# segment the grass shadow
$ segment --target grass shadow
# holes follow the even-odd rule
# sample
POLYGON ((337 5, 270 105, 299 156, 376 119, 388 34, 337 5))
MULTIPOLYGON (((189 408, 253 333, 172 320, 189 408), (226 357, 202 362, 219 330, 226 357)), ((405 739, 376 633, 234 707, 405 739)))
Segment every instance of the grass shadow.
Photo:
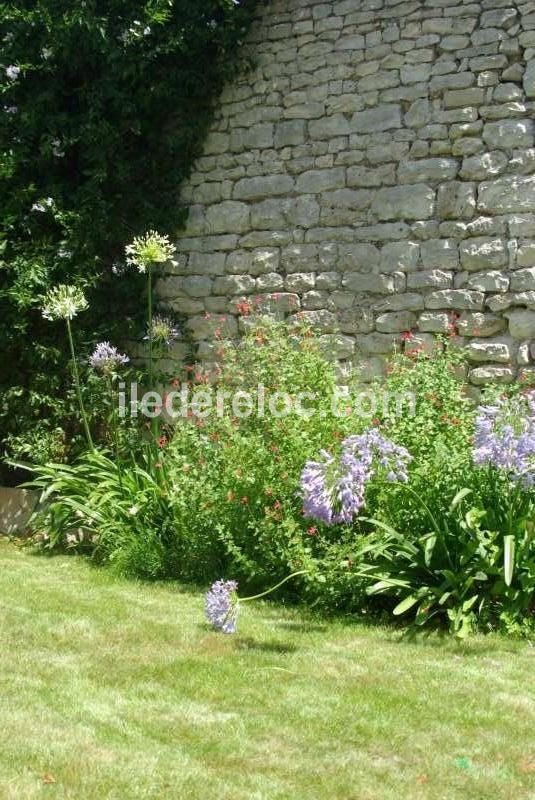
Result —
POLYGON ((277 622, 274 626, 290 633, 324 633, 329 630, 328 626, 326 624, 312 623, 296 621, 277 622))
POLYGON ((249 651, 253 650, 258 652, 273 653, 283 655, 296 652, 297 648, 295 645, 284 642, 272 640, 273 641, 261 641, 257 640, 252 637, 243 637, 239 636, 236 641, 236 645, 237 649, 242 650, 249 651))

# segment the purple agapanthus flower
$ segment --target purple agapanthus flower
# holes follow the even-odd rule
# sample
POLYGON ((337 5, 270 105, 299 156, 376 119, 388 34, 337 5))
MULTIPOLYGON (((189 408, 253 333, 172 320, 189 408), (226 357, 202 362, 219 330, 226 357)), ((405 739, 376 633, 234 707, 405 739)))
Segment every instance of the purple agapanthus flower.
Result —
POLYGON ((110 374, 120 367, 128 363, 130 358, 119 352, 116 347, 112 346, 109 342, 100 342, 96 347, 89 360, 92 367, 96 370, 104 374, 110 374))
POLYGON ((224 633, 228 634, 235 633, 237 628, 237 620, 239 608, 239 601, 237 593, 238 583, 233 580, 219 580, 212 585, 206 596, 206 605, 205 609, 206 617, 213 626, 224 633))
POLYGON ((477 413, 475 428, 473 457, 474 463, 480 466, 490 465, 507 474, 514 481, 521 480, 526 489, 535 485, 535 391, 519 397, 511 398, 499 398, 493 404, 480 406, 477 413))
POLYGON ((365 505, 365 490, 371 479, 381 474, 388 482, 404 482, 408 480, 407 469, 412 457, 406 449, 395 444, 384 437, 374 428, 360 435, 350 436, 343 441, 341 455, 336 459, 326 451, 321 452, 322 461, 307 461, 301 477, 304 516, 321 520, 328 525, 340 523, 350 523, 365 505))

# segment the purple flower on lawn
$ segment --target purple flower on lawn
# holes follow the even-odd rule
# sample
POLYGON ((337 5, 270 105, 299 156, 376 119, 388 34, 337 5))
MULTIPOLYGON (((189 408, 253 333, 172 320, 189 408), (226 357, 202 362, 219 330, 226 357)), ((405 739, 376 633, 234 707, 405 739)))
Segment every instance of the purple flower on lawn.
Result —
POLYGON ((343 441, 340 457, 336 459, 326 451, 321 452, 322 461, 307 461, 301 477, 301 484, 303 495, 303 508, 305 517, 312 517, 330 525, 341 523, 351 523, 365 505, 365 491, 369 482, 376 476, 383 477, 389 482, 404 482, 408 481, 407 468, 412 458, 406 449, 395 444, 381 435, 376 429, 371 429, 360 435, 350 436, 343 441))
POLYGON ((475 463, 480 466, 490 465, 507 474, 514 481, 521 480, 526 489, 535 485, 535 392, 530 392, 524 396, 506 399, 500 398, 490 405, 479 406, 477 414, 475 428, 473 458, 475 463))
POLYGON ((129 358, 125 355, 119 352, 116 347, 112 346, 109 342, 100 342, 96 347, 89 360, 92 367, 101 373, 109 375, 122 366, 129 362, 129 358))
POLYGON ((237 593, 238 585, 236 581, 230 580, 227 581, 219 580, 212 585, 210 589, 206 594, 206 605, 205 609, 206 617, 211 624, 216 628, 227 634, 235 633, 237 626, 237 620, 239 608, 239 601, 237 593))

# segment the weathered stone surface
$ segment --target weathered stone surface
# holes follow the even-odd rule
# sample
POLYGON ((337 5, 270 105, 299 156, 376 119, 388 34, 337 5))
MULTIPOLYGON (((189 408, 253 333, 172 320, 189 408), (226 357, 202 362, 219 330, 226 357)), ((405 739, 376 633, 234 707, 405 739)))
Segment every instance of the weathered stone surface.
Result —
POLYGON ((525 93, 528 98, 535 98, 535 58, 533 58, 528 64, 524 73, 523 80, 523 87, 525 93))
POLYGON ((354 133, 371 133, 400 128, 402 124, 401 119, 401 110, 399 105, 391 104, 384 104, 375 108, 355 113, 352 118, 351 123, 351 128, 354 133))
POLYGON ((428 99, 420 99, 413 102, 404 117, 404 122, 407 127, 412 128, 420 128, 427 124, 431 120, 432 114, 432 108, 428 99))
POLYGON ((208 233, 244 233, 250 229, 250 207, 245 203, 233 201, 225 201, 219 204, 210 206, 206 209, 206 222, 208 233))
POLYGON ((507 292, 509 288, 509 278, 506 272, 496 270, 480 272, 470 275, 466 282, 466 286, 471 289, 486 292, 507 292))
POLYGON ((352 272, 344 275, 342 281, 342 285, 346 288, 358 292, 364 292, 374 294, 392 294, 399 290, 403 285, 401 281, 400 275, 395 273, 391 275, 360 273, 352 272))
POLYGON ((523 269, 514 271, 511 275, 510 284, 511 291, 516 292, 522 292, 531 290, 535 290, 535 267, 523 269))
POLYGON ((480 183, 478 197, 478 207, 482 212, 497 213, 531 211, 535 210, 535 176, 523 177, 512 176, 500 178, 491 182, 480 183))
POLYGON ((481 362, 495 362, 505 364, 511 361, 512 356, 511 341, 507 339, 491 340, 486 339, 482 341, 476 340, 470 342, 467 346, 467 356, 470 361, 481 362))
MULTIPOLYGON (((185 293, 192 297, 205 297, 211 294, 213 282, 209 277, 203 276, 188 276, 183 279, 182 289, 185 293)), ((161 291, 161 287, 159 293, 162 297, 161 291)))
POLYGON ((535 266, 535 242, 525 242, 517 248, 517 265, 520 267, 528 267, 535 266))
POLYGON ((516 309, 503 314, 509 321, 509 333, 516 339, 530 339, 535 337, 535 311, 516 309))
POLYGON ((486 237, 476 237, 460 243, 460 260, 462 268, 471 271, 476 271, 501 267, 507 264, 509 256, 506 242, 502 239, 494 239, 486 237))
POLYGON ((245 275, 236 275, 216 278, 213 285, 213 293, 216 295, 229 295, 253 292, 256 287, 256 282, 251 276, 245 275))
POLYGON ((419 244, 408 241, 388 243, 383 246, 380 253, 380 271, 385 273, 398 272, 396 271, 413 272, 417 267, 419 258, 420 248, 419 244))
POLYGON ((494 151, 478 154, 464 159, 460 173, 461 178, 468 180, 484 180, 491 177, 496 176, 504 172, 508 166, 509 160, 506 154, 500 151, 494 151))
POLYGON ((467 312, 463 312, 455 324, 459 334, 462 336, 474 336, 483 337, 492 336, 504 330, 507 326, 506 320, 502 317, 498 315, 489 313, 467 312))
POLYGON ((390 334, 374 332, 369 334, 357 335, 356 338, 357 346, 362 353, 371 355, 382 354, 391 354, 394 350, 396 344, 397 338, 394 334, 390 334))
POLYGON ((470 219, 474 216, 476 207, 475 190, 475 184, 455 181, 453 182, 444 184, 439 187, 437 198, 437 216, 442 219, 470 219))
POLYGON ((484 89, 474 87, 470 88, 446 91, 444 94, 444 108, 453 108, 470 106, 475 105, 481 105, 485 99, 485 94, 484 89))
POLYGON ((482 385, 486 383, 490 383, 509 384, 513 382, 515 378, 515 372, 512 368, 503 366, 485 366, 483 367, 477 367, 469 371, 469 378, 470 382, 476 385, 482 385))
POLYGON ((372 203, 372 211, 379 220, 413 220, 430 218, 433 214, 435 201, 435 193, 428 185, 422 184, 399 186, 378 190, 372 203))
POLYGON ((390 312, 379 315, 376 320, 376 328, 378 332, 387 333, 393 333, 411 330, 415 327, 417 317, 413 312, 407 311, 400 311, 398 312, 390 312))
POLYGON ((398 173, 398 179, 400 183, 425 183, 435 181, 445 181, 453 179, 456 175, 459 168, 459 164, 456 160, 447 158, 431 158, 412 161, 402 161, 399 166, 398 173))
POLYGON ((430 309, 483 310, 484 296, 482 292, 457 289, 448 289, 446 290, 440 290, 430 293, 425 299, 425 305, 426 309, 430 309))
POLYGON ((319 337, 319 343, 320 347, 327 359, 332 361, 349 358, 355 353, 355 340, 351 337, 341 334, 325 334, 319 337))
POLYGON ((350 271, 369 272, 379 272, 378 268, 380 260, 380 250, 374 245, 365 243, 345 244, 343 243, 338 246, 338 255, 336 263, 337 269, 342 272, 350 271))
POLYGON ((345 168, 334 168, 336 169, 314 170, 304 173, 297 178, 296 187, 296 192, 314 194, 334 189, 342 189, 345 185, 345 168))
POLYGON ((233 198, 240 200, 260 200, 272 196, 285 195, 292 191, 294 187, 294 180, 290 175, 275 175, 261 176, 253 178, 244 178, 238 181, 234 187, 233 198))
POLYGON ((451 318, 449 314, 444 312, 425 312, 419 315, 418 326, 421 331, 435 333, 447 333, 451 324, 451 318))
POLYGON ((407 281, 407 288, 412 289, 419 289, 430 288, 441 289, 451 287, 453 283, 453 273, 437 269, 435 270, 426 270, 413 273, 408 276, 407 281))
POLYGON ((421 243, 420 247, 422 264, 427 269, 433 268, 456 269, 459 264, 459 258, 458 245, 456 241, 452 239, 437 239, 433 238, 421 243))
POLYGON ((509 150, 515 148, 525 148, 532 147, 534 143, 534 124, 532 120, 526 119, 521 120, 502 120, 495 122, 489 122, 485 124, 483 132, 483 139, 489 148, 504 149, 509 150))
POLYGON ((314 288, 315 284, 315 273, 294 273, 286 277, 285 282, 285 287, 288 292, 303 292, 314 288))
POLYGON ((415 311, 423 310, 424 306, 424 299, 421 294, 414 292, 403 292, 388 297, 379 301, 375 302, 374 307, 375 311, 379 312, 394 311, 404 311, 408 310, 415 311))
POLYGON ((375 324, 374 315, 371 309, 361 308, 354 308, 341 311, 338 315, 338 325, 341 332, 348 333, 368 333, 374 330, 375 324))

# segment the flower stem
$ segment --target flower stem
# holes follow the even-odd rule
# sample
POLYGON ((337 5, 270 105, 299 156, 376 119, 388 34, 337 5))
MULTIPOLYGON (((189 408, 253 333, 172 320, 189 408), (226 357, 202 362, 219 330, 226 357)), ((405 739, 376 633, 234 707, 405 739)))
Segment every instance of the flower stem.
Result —
POLYGON ((275 591, 285 583, 291 579, 295 577, 300 575, 307 574, 307 570, 302 570, 293 573, 286 577, 273 587, 263 592, 256 595, 244 598, 239 597, 239 602, 245 602, 253 600, 259 599, 275 591))
MULTIPOLYGON (((147 268, 148 284, 148 308, 147 312, 148 330, 148 347, 149 377, 149 390, 154 392, 154 353, 153 330, 153 313, 152 266, 150 263, 147 268)), ((159 417, 155 417, 151 419, 151 430, 154 440, 158 439, 159 429, 159 417)))
POLYGON ((147 269, 148 285, 148 346, 149 378, 150 390, 154 389, 153 383, 154 379, 153 364, 153 332, 152 328, 153 322, 152 291, 152 270, 150 264, 147 269))
POLYGON ((94 451, 94 446, 88 423, 82 396, 80 379, 73 341, 70 319, 67 316, 66 322, 72 361, 73 367, 73 373, 82 422, 86 438, 90 448, 94 451))
POLYGON ((118 473, 119 486, 122 488, 122 482, 121 471, 119 463, 119 446, 118 423, 115 393, 113 387, 113 379, 110 374, 108 377, 108 384, 112 409, 111 414, 111 422, 113 430, 114 446, 115 452, 116 466, 118 473))

